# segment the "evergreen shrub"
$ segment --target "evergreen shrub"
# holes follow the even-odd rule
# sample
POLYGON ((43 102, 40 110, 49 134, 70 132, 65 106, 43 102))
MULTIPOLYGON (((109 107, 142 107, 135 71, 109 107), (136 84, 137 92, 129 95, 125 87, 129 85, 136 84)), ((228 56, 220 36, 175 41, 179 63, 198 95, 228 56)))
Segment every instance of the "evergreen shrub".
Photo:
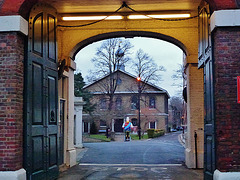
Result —
POLYGON ((161 129, 149 129, 147 130, 148 138, 152 138, 159 137, 165 134, 165 131, 161 129))

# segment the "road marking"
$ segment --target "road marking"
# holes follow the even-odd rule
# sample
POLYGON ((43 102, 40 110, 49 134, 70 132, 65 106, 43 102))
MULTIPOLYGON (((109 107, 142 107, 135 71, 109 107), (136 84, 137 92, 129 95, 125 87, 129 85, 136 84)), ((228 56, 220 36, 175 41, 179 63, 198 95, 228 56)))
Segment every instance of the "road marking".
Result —
POLYGON ((121 171, 123 169, 121 168, 117 168, 117 171, 121 171))
POLYGON ((135 166, 140 167, 138 166, 142 167, 140 166, 153 167, 151 166, 158 167, 165 167, 163 166, 167 167, 182 166, 182 164, 101 164, 85 163, 80 163, 79 166, 135 166))
POLYGON ((132 167, 131 170, 134 171, 147 171, 149 169, 145 167, 132 167))

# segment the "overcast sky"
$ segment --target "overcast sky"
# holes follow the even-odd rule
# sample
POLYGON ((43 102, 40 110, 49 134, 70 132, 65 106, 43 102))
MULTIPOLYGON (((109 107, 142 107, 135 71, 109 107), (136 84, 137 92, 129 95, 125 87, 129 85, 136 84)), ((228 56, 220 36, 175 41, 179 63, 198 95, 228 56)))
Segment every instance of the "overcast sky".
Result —
MULTIPOLYGON (((133 50, 133 57, 135 57, 136 51, 141 48, 145 53, 148 53, 157 64, 165 67, 167 71, 162 73, 162 80, 157 85, 162 88, 168 91, 171 96, 178 95, 182 88, 177 88, 176 86, 172 86, 173 83, 178 83, 171 78, 171 77, 178 68, 179 70, 179 64, 182 64, 183 56, 183 52, 181 49, 174 45, 165 41, 163 41, 151 38, 144 38, 137 37, 128 39, 134 47, 133 50)), ((102 41, 99 41, 91 44, 84 48, 77 54, 75 62, 77 63, 77 72, 81 72, 83 77, 85 80, 89 70, 94 69, 93 62, 92 64, 91 60, 95 55, 97 47, 100 47, 102 41)), ((126 71, 133 74, 130 68, 126 66, 126 71)), ((178 82, 183 82, 180 79, 178 82)))

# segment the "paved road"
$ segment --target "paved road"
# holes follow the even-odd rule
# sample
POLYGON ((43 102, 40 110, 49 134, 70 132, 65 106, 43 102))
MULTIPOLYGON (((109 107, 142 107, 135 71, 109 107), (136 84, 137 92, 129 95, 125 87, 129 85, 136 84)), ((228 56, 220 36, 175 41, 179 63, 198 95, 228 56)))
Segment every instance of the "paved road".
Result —
POLYGON ((116 180, 120 179, 145 180, 203 180, 203 175, 202 170, 196 170, 188 169, 182 164, 184 160, 184 148, 179 143, 177 139, 179 132, 168 134, 159 138, 146 141, 117 142, 103 143, 84 143, 85 149, 77 155, 81 162, 77 165, 60 174, 59 180, 116 180))
POLYGON ((84 143, 84 145, 87 150, 84 154, 80 160, 80 163, 108 164, 182 164, 184 160, 184 149, 180 143, 178 142, 178 138, 179 132, 173 133, 154 139, 142 141, 121 142, 91 143, 84 143))

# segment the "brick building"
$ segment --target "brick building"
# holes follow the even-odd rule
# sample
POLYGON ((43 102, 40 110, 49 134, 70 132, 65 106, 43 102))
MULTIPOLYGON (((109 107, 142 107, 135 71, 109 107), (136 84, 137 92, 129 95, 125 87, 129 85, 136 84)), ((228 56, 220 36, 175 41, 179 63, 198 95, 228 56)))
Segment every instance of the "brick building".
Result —
MULTIPOLYGON (((104 132, 108 126, 113 132, 123 132, 122 125, 126 117, 129 117, 133 125, 137 127, 139 122, 137 104, 138 106, 138 83, 135 76, 132 75, 123 70, 117 70, 111 75, 116 79, 117 87, 114 95, 112 109, 113 110, 109 111, 109 97, 106 90, 109 85, 109 75, 106 76, 84 87, 84 89, 90 92, 94 96, 90 99, 92 103, 96 104, 96 108, 91 116, 87 114, 83 114, 83 121, 85 126, 89 126, 89 122, 95 122, 100 132, 104 132)), ((167 91, 148 82, 141 94, 141 98, 140 103, 141 111, 140 115, 141 123, 141 128, 145 131, 150 128, 167 130, 168 122, 168 101, 169 95, 167 91)), ((141 82, 141 86, 144 84, 141 82)))

